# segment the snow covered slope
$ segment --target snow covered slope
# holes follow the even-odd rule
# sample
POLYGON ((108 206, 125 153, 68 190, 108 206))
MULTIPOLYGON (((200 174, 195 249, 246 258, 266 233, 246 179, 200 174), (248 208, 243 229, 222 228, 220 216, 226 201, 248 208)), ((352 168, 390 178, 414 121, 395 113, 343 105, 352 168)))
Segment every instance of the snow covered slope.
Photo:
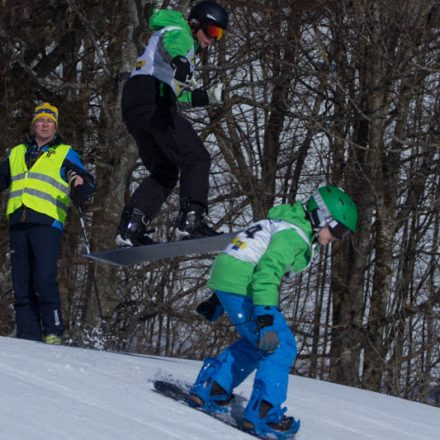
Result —
MULTIPOLYGON (((201 363, 196 361, 147 356, 111 353, 59 346, 51 346, 22 340, 0 337, 0 440, 229 440, 241 440, 253 438, 205 415, 161 396, 152 391, 152 379, 174 377, 190 384, 194 380, 201 363)), ((310 379, 291 377, 288 402, 289 413, 301 419, 302 427, 297 436, 297 440, 440 440, 440 409, 400 399, 310 379)), ((248 397, 251 387, 251 380, 247 380, 236 392, 248 397)))

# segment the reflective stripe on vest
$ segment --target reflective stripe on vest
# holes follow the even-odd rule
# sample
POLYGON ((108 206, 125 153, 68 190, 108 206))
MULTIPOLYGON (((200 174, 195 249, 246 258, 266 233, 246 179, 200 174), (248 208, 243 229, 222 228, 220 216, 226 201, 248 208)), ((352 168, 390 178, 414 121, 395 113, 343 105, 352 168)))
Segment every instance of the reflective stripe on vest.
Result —
POLYGON ((68 207, 70 203, 70 191, 68 183, 61 178, 60 171, 65 158, 71 147, 67 145, 59 145, 55 148, 51 148, 39 157, 29 171, 27 167, 25 159, 26 146, 22 144, 13 148, 10 155, 9 160, 11 176, 11 184, 6 214, 8 218, 14 212, 23 205, 35 211, 42 213, 63 223, 66 219, 68 207))
POLYGON ((24 189, 10 192, 10 198, 18 197, 22 197, 22 194, 28 194, 42 199, 48 201, 67 213, 67 210, 68 206, 67 206, 62 202, 58 200, 54 197, 44 192, 35 189, 25 188, 24 189))

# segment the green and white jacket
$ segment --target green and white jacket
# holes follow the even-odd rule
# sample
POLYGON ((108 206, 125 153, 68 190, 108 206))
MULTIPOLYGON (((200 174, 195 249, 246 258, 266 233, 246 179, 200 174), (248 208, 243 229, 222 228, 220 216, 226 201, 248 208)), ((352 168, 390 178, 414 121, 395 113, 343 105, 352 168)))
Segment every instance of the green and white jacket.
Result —
POLYGON ((301 203, 298 202, 292 205, 281 205, 271 208, 268 214, 268 218, 254 223, 251 227, 237 235, 220 255, 215 260, 207 286, 216 290, 251 296, 254 305, 262 305, 277 306, 279 302, 279 290, 282 279, 288 272, 300 272, 308 267, 315 253, 314 233, 310 222, 301 203))
POLYGON ((174 81, 174 71, 170 64, 173 59, 177 56, 185 57, 189 60, 191 70, 194 71, 195 55, 199 47, 198 43, 193 37, 192 31, 187 21, 180 12, 172 10, 155 10, 152 15, 149 23, 153 33, 148 42, 142 54, 137 58, 135 66, 131 73, 131 76, 142 75, 150 75, 169 85, 177 96, 179 102, 191 104, 191 92, 187 91, 182 91, 178 84, 174 81))

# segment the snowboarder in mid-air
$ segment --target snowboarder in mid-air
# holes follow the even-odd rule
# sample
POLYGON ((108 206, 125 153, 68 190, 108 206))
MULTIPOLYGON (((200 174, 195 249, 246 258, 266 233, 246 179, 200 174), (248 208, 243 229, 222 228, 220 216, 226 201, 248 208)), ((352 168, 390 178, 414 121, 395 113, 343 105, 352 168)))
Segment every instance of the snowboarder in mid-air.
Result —
POLYGON ((221 38, 228 25, 228 15, 224 8, 212 1, 203 1, 192 7, 187 20, 180 12, 173 10, 159 10, 154 12, 149 23, 153 33, 141 55, 137 58, 135 66, 123 89, 122 102, 122 115, 128 129, 136 141, 142 162, 150 173, 134 192, 123 210, 116 239, 117 246, 135 246, 153 243, 148 235, 147 226, 157 215, 162 205, 178 182, 180 174, 180 210, 177 220, 177 228, 191 239, 217 235, 216 231, 206 224, 205 218, 208 208, 208 197, 210 156, 190 123, 178 112, 178 108, 197 107, 221 103, 223 99, 223 86, 220 82, 205 90, 200 88, 194 90, 194 60, 196 54, 221 38))
POLYGON ((285 415, 286 408, 280 406, 287 398, 288 376, 297 354, 294 336, 279 308, 279 289, 283 276, 289 272, 297 273, 307 268, 312 260, 317 245, 325 246, 337 239, 342 239, 357 228, 357 206, 343 190, 335 186, 324 186, 319 188, 304 206, 299 202, 276 206, 270 209, 267 219, 256 222, 246 230, 238 234, 214 262, 208 286, 215 291, 214 296, 200 305, 197 310, 209 320, 216 320, 225 310, 241 338, 214 358, 207 358, 190 392, 190 404, 208 412, 220 412, 231 399, 233 390, 256 369, 256 374, 252 392, 243 416, 243 428, 253 434, 265 438, 271 436, 285 438, 299 430, 299 421, 285 415))

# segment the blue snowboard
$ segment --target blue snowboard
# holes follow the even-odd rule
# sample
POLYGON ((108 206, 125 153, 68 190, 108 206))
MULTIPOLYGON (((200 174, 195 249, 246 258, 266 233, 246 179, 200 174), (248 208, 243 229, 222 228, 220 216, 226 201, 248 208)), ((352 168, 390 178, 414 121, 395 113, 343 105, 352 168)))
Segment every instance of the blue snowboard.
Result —
MULTIPOLYGON (((229 405, 229 411, 222 413, 215 413, 204 411, 203 409, 195 407, 189 403, 189 394, 187 389, 180 385, 169 381, 159 380, 155 380, 153 384, 156 392, 181 403, 189 407, 202 412, 226 424, 239 430, 262 440, 294 440, 295 434, 288 436, 284 435, 265 437, 259 436, 252 433, 242 427, 242 422, 241 415, 244 410, 246 401, 242 397, 236 396, 229 405)), ((299 421, 297 422, 299 430, 299 421)))

